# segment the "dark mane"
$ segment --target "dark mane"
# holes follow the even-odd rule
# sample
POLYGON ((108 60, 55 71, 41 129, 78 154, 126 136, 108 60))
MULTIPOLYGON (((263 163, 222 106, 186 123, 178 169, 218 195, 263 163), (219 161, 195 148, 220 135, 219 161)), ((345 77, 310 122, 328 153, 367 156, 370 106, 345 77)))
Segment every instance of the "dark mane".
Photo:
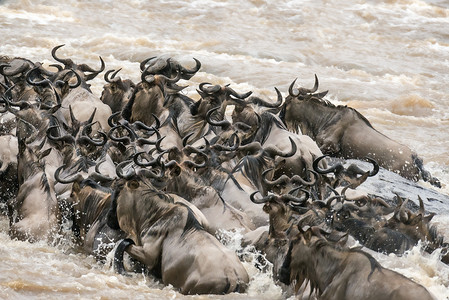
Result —
POLYGON ((136 96, 137 89, 134 89, 134 90, 129 100, 123 108, 121 114, 124 120, 130 121, 131 116, 132 112, 132 107, 134 103, 135 99, 135 94, 136 96))
POLYGON ((96 165, 96 162, 86 157, 82 156, 70 167, 71 173, 70 171, 71 174, 83 172, 88 172, 89 168, 96 165))
POLYGON ((345 111, 349 110, 354 112, 367 126, 373 128, 370 122, 360 113, 356 109, 349 107, 346 105, 335 105, 328 100, 323 98, 311 97, 311 98, 300 100, 295 98, 293 99, 287 99, 283 105, 279 114, 280 119, 289 130, 296 132, 298 132, 298 130, 301 120, 292 119, 288 121, 292 124, 287 124, 286 118, 287 109, 287 105, 294 100, 299 101, 303 101, 312 105, 318 105, 326 107, 335 110, 341 111, 345 111))
POLYGON ((288 130, 287 129, 285 125, 281 119, 277 116, 269 112, 265 111, 260 116, 260 122, 259 127, 256 133, 255 132, 254 141, 258 141, 262 144, 265 142, 269 135, 273 126, 276 126, 282 129, 288 130))
POLYGON ((369 260, 371 267, 371 271, 369 275, 368 276, 368 281, 370 277, 376 269, 380 271, 380 272, 382 271, 382 267, 376 259, 368 253, 361 250, 357 248, 351 248, 350 247, 349 252, 354 253, 358 253, 363 255, 369 260))
POLYGON ((262 180, 261 174, 262 174, 261 170, 264 170, 268 168, 268 161, 266 157, 262 155, 245 155, 232 170, 231 174, 238 172, 240 172, 257 187, 262 180))
POLYGON ((329 247, 340 253, 348 252, 351 253, 357 253, 362 255, 366 257, 370 263, 371 267, 371 271, 369 275, 368 276, 368 280, 375 270, 378 269, 380 272, 382 269, 382 267, 375 258, 368 253, 357 248, 338 247, 335 245, 329 242, 325 239, 321 238, 313 244, 313 247, 317 250, 327 247, 329 247))
MULTIPOLYGON (((437 226, 433 225, 429 228, 430 241, 427 241, 430 247, 431 246, 435 246, 440 247, 443 245, 444 241, 444 237, 438 234, 437 226)), ((429 226, 428 224, 427 226, 429 226)))
POLYGON ((342 111, 345 110, 349 110, 354 111, 361 120, 363 120, 369 127, 373 127, 372 126, 368 120, 360 113, 355 109, 346 105, 335 105, 330 102, 330 101, 323 98, 312 97, 308 99, 302 101, 313 102, 314 104, 318 104, 327 107, 337 109, 342 111))
POLYGON ((99 184, 93 180, 89 178, 87 178, 82 181, 80 185, 81 188, 87 187, 91 187, 93 189, 98 190, 105 193, 112 193, 112 189, 108 187, 105 187, 99 184))
POLYGON ((185 237, 188 233, 193 231, 204 230, 204 227, 202 226, 194 215, 193 211, 186 205, 182 203, 179 203, 182 205, 186 207, 188 211, 186 223, 183 229, 183 231, 181 235, 181 237, 185 237))
POLYGON ((40 187, 44 190, 47 195, 47 197, 51 197, 51 192, 50 185, 48 181, 48 178, 45 171, 45 167, 44 167, 41 178, 40 183, 40 187))

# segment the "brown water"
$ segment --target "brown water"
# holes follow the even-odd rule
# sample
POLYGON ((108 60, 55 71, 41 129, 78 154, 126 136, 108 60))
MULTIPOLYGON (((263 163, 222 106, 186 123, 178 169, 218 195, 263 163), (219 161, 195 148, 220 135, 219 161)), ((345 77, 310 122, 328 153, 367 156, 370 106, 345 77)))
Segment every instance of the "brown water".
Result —
MULTIPOLYGON (((120 76, 138 82, 140 74, 138 62, 151 56, 165 54, 176 58, 186 65, 194 66, 192 56, 202 61, 202 69, 188 83, 187 94, 196 99, 195 89, 199 83, 228 84, 238 92, 252 91, 256 95, 275 98, 274 86, 286 95, 289 84, 296 78, 298 83, 306 87, 313 87, 314 73, 320 78, 320 91, 329 90, 328 98, 335 104, 344 104, 354 107, 367 117, 376 129, 413 149, 424 159, 425 167, 443 182, 443 193, 449 194, 449 3, 444 0, 423 1, 417 0, 339 0, 245 1, 239 0, 145 1, 141 0, 121 1, 96 0, 90 1, 4 1, 0 0, 0 55, 18 56, 46 63, 54 63, 50 51, 55 45, 66 44, 58 52, 60 56, 98 68, 100 55, 105 61, 107 70, 121 68, 120 76)), ((0 223, 0 299, 115 299, 119 298, 150 299, 249 299, 283 299, 287 297, 272 281, 269 273, 258 272, 249 262, 247 266, 253 280, 246 295, 185 297, 141 275, 126 277, 116 275, 108 266, 99 265, 91 258, 72 252, 69 242, 53 246, 12 241, 7 234, 8 222, 4 218, 0 223)), ((449 299, 449 267, 441 264, 437 258, 421 253, 418 248, 403 257, 376 255, 381 264, 404 274, 426 286, 439 299, 449 299)), ((443 234, 449 237, 449 213, 442 213, 434 219, 443 234)), ((101 76, 93 81, 93 91, 99 97, 105 80, 101 76)), ((419 182, 426 187, 431 187, 427 183, 419 182)))

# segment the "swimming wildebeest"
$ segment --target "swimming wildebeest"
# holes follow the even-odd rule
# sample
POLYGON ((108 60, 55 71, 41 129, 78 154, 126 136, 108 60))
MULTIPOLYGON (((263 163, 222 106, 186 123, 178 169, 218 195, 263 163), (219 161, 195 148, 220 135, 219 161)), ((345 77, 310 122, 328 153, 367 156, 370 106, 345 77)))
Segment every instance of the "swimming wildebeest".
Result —
POLYGON ((318 80, 315 75, 315 84, 312 89, 294 88, 295 81, 290 85, 289 94, 286 98, 280 113, 280 117, 289 130, 305 134, 314 139, 324 154, 346 158, 352 158, 361 159, 365 157, 370 157, 376 160, 380 166, 395 172, 408 179, 417 181, 421 178, 438 187, 442 186, 439 180, 431 176, 429 172, 423 169, 423 160, 408 147, 389 138, 375 129, 365 117, 356 110, 346 106, 336 106, 323 98, 327 92, 315 93, 318 88, 318 80))
MULTIPOLYGON (((120 260, 117 256, 121 255, 124 248, 135 259, 144 264, 150 270, 159 274, 164 284, 170 284, 179 289, 184 294, 221 294, 244 291, 249 281, 249 276, 235 253, 225 247, 212 235, 206 231, 188 206, 174 201, 173 197, 155 188, 152 184, 149 177, 138 173, 138 175, 119 183, 117 188, 112 197, 110 227, 118 227, 128 234, 128 239, 123 240, 117 248, 122 251, 116 252, 116 260, 120 260)), ((124 270, 119 262, 117 270, 124 270)), ((152 174, 148 169, 143 173, 152 174)))
POLYGON ((297 290, 308 279, 312 292, 316 292, 319 299, 338 300, 354 299, 363 300, 393 299, 398 300, 427 300, 434 299, 428 291, 423 286, 396 272, 382 267, 371 255, 358 249, 345 248, 327 240, 321 234, 321 230, 317 227, 312 227, 299 233, 296 239, 292 240, 282 270, 285 273, 280 276, 286 285, 295 280, 297 290))

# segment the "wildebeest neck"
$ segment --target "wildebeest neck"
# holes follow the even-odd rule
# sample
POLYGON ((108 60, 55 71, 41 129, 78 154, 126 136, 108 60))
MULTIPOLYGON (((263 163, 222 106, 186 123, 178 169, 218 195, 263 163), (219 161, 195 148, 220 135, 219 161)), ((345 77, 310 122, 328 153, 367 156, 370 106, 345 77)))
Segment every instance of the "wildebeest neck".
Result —
POLYGON ((355 115, 357 119, 359 119, 366 123, 367 126, 372 127, 369 121, 357 111, 346 106, 336 106, 326 100, 313 98, 305 100, 291 99, 285 103, 282 111, 280 117, 290 131, 297 132, 299 127, 304 135, 305 133, 315 140, 320 132, 343 119, 345 115, 355 115))

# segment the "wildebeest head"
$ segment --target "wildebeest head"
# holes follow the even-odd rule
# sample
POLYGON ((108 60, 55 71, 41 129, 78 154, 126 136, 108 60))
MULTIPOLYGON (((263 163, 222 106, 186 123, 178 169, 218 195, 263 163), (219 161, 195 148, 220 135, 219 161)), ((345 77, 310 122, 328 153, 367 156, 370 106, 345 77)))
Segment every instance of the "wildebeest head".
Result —
POLYGON ((287 96, 283 105, 279 116, 284 123, 290 131, 297 132, 302 132, 303 134, 307 134, 304 129, 304 125, 298 119, 297 113, 303 111, 302 104, 304 100, 316 99, 321 100, 326 95, 328 91, 316 93, 319 84, 317 76, 315 74, 315 83, 313 89, 299 88, 294 88, 295 83, 296 79, 292 82, 289 88, 289 95, 287 96))
POLYGON ((168 114, 168 110, 165 106, 166 96, 168 89, 174 88, 175 83, 181 78, 179 71, 174 78, 165 77, 167 76, 159 74, 154 75, 149 73, 147 68, 142 73, 141 78, 141 82, 137 84, 132 94, 130 99, 123 109, 122 115, 124 119, 128 120, 131 122, 140 121, 149 126, 153 123, 153 118, 152 114, 160 118, 164 114, 168 114))
POLYGON ((244 99, 250 96, 252 93, 251 91, 243 94, 238 93, 227 85, 225 86, 218 85, 214 85, 204 82, 199 85, 199 89, 196 90, 201 97, 201 99, 191 106, 191 111, 192 115, 205 116, 208 111, 213 108, 220 106, 220 112, 218 116, 217 115, 217 120, 223 120, 225 111, 227 105, 232 104, 245 104, 244 99))
POLYGON ((388 228, 402 232, 412 238, 413 242, 416 243, 420 240, 426 244, 426 249, 431 252, 443 244, 443 238, 437 235, 436 228, 430 224, 430 222, 435 214, 431 213, 426 216, 423 201, 420 196, 418 196, 419 204, 419 209, 417 212, 413 213, 407 206, 409 199, 404 200, 397 194, 398 204, 393 215, 387 222, 385 226, 388 228))
MULTIPOLYGON (((295 237, 291 239, 287 254, 284 262, 280 270, 279 278, 282 283, 289 284, 295 280, 295 286, 296 292, 305 281, 310 281, 311 287, 311 293, 315 292, 320 293, 327 287, 320 285, 320 277, 326 277, 326 274, 317 274, 313 266, 320 255, 318 252, 325 247, 335 247, 337 249, 346 244, 348 235, 340 234, 333 232, 329 232, 319 227, 315 226, 310 227, 308 226, 305 228, 298 227, 298 231, 295 237)), ((324 268, 326 263, 323 261, 324 268)), ((330 266, 332 269, 334 266, 330 266)))
POLYGON ((313 167, 314 171, 322 175, 333 173, 335 178, 327 178, 328 183, 334 188, 341 186, 350 186, 353 188, 355 188, 364 182, 368 177, 376 176, 379 170, 379 166, 375 160, 368 157, 364 158, 373 165, 373 170, 369 171, 365 171, 363 170, 355 164, 352 164, 345 168, 342 163, 337 163, 325 169, 319 168, 320 161, 324 159, 328 155, 324 155, 315 159, 313 163, 313 167))
POLYGON ((107 83, 103 88, 101 99, 103 102, 111 107, 112 113, 114 113, 122 110, 129 100, 132 94, 135 87, 135 85, 130 79, 123 80, 119 77, 115 77, 121 69, 116 70, 110 70, 105 73, 104 78, 107 83), (108 76, 112 73, 111 77, 108 76))
POLYGON ((282 104, 283 98, 281 94, 277 88, 275 88, 277 95, 277 102, 269 102, 259 97, 253 96, 249 98, 243 103, 235 103, 234 109, 232 113, 232 119, 233 123, 240 122, 244 123, 250 126, 259 126, 260 118, 258 114, 261 110, 263 111, 267 110, 275 113, 279 109, 281 104, 282 104))
POLYGON ((170 57, 169 58, 157 57, 149 57, 151 58, 146 59, 140 63, 140 68, 143 72, 146 68, 149 74, 161 74, 167 77, 173 77, 176 73, 180 73, 182 79, 188 80, 198 72, 201 67, 201 62, 195 58, 193 58, 195 62, 195 67, 190 69, 183 66, 176 60, 170 57))

